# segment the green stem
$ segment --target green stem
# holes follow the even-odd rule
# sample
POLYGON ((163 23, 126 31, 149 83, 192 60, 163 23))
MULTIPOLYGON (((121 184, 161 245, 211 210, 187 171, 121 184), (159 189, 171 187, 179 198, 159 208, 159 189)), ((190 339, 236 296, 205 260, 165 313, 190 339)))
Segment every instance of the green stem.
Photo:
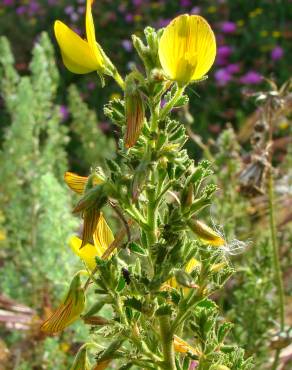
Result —
MULTIPOLYGON (((275 281, 277 286, 278 292, 279 303, 280 319, 280 330, 283 331, 285 326, 284 298, 284 290, 280 262, 279 253, 279 249, 277 237, 277 232, 275 219, 274 196, 274 184, 272 171, 270 169, 269 173, 268 186, 269 210, 269 217, 271 236, 273 252, 273 260, 275 276, 275 281)), ((279 357, 281 349, 277 349, 275 355, 274 362, 272 366, 272 370, 276 369, 278 365, 279 357)))
POLYGON ((113 75, 113 77, 117 83, 121 88, 123 90, 125 90, 125 83, 123 79, 120 74, 119 74, 117 70, 116 69, 113 75))
POLYGON ((161 119, 161 120, 165 119, 167 115, 171 110, 183 93, 185 88, 186 87, 177 87, 176 93, 174 95, 168 103, 166 104, 165 105, 162 110, 161 110, 159 119, 161 119))
POLYGON ((173 342, 173 335, 171 329, 169 318, 168 316, 161 316, 159 320, 162 346, 164 358, 164 368, 170 370, 176 370, 175 357, 174 347, 173 342))

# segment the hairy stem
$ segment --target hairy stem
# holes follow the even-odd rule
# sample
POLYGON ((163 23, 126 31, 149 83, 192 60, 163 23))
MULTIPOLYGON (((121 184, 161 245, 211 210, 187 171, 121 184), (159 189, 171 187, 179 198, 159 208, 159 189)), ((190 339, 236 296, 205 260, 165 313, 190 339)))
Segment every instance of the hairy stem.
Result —
POLYGON ((175 355, 173 341, 173 335, 171 329, 169 318, 168 316, 162 316, 159 320, 162 345, 163 352, 164 356, 164 368, 170 370, 176 370, 175 359, 175 355))
MULTIPOLYGON (((285 324, 284 299, 284 290, 280 263, 279 254, 279 249, 277 237, 277 232, 275 219, 274 198, 274 184, 272 171, 269 171, 268 187, 269 209, 269 217, 271 236, 273 252, 273 262, 274 266, 275 280, 278 292, 279 303, 280 321, 280 330, 283 331, 285 324)), ((279 356, 282 349, 277 349, 275 355, 274 362, 271 369, 275 370, 277 368, 279 360, 279 356)))

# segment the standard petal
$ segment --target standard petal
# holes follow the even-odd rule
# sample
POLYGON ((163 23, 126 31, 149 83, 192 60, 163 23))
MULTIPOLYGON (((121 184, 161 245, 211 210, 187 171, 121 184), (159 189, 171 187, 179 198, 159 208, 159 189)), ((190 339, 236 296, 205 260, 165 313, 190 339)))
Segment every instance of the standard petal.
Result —
POLYGON ((87 0, 86 5, 86 37, 89 45, 94 55, 96 60, 96 64, 99 66, 99 70, 102 70, 104 65, 104 59, 100 51, 99 46, 96 41, 95 33, 95 29, 93 20, 91 7, 93 2, 93 0, 87 0))
POLYGON ((96 247, 93 245, 89 243, 84 246, 81 249, 82 241, 82 240, 76 236, 72 236, 69 241, 69 245, 73 252, 85 263, 89 270, 93 271, 95 269, 96 265, 95 257, 98 256, 98 252, 96 247))
POLYGON ((83 40, 80 36, 73 31, 62 22, 57 20, 54 25, 54 30, 56 38, 60 48, 64 64, 71 72, 78 74, 83 74, 91 72, 99 69, 99 64, 97 63, 95 55, 87 42, 83 40))
POLYGON ((215 37, 213 32, 209 25, 202 17, 195 15, 190 16, 186 14, 174 19, 165 29, 159 43, 159 56, 162 67, 169 78, 178 82, 179 84, 184 85, 194 80, 202 78, 208 71, 211 67, 214 61, 216 53, 216 46, 215 37))
POLYGON ((206 20, 202 17, 193 15, 189 17, 190 27, 190 33, 196 35, 192 39, 193 45, 193 49, 196 49, 197 59, 197 63, 195 71, 192 77, 192 80, 197 80, 203 77, 209 71, 215 60, 216 54, 216 41, 215 36, 210 26, 206 20))
POLYGON ((95 231, 93 235, 93 237, 94 243, 98 251, 98 256, 101 257, 102 255, 114 240, 114 236, 111 230, 102 214, 101 214, 95 231))
POLYGON ((86 183, 88 178, 86 177, 80 176, 74 173, 70 172, 66 172, 64 175, 64 180, 66 183, 70 188, 70 189, 79 194, 83 194, 86 183))

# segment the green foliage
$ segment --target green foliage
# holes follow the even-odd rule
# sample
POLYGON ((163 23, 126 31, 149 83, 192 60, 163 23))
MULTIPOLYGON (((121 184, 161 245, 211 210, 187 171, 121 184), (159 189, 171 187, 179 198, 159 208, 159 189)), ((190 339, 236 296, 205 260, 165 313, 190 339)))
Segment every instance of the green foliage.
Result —
MULTIPOLYGON (((227 335, 233 325, 223 322, 219 315, 219 308, 210 297, 223 288, 233 272, 226 254, 227 244, 220 234, 199 220, 203 215, 202 211, 212 204, 217 187, 210 179, 212 172, 210 162, 204 160, 197 164, 190 158, 184 147, 187 138, 185 129, 179 121, 170 118, 172 109, 187 103, 188 99, 183 95, 185 89, 161 79, 152 79, 152 70, 157 67, 157 48, 144 45, 136 36, 133 43, 145 65, 146 76, 137 71, 132 73, 130 82, 143 96, 143 108, 137 106, 131 111, 132 104, 126 105, 125 100, 114 100, 105 106, 105 113, 121 128, 121 135, 115 160, 106 160, 104 184, 94 184, 94 172, 90 175, 75 211, 83 213, 84 227, 87 231, 82 237, 85 245, 95 232, 103 234, 104 230, 98 223, 99 212, 104 208, 106 202, 115 209, 127 237, 125 242, 118 236, 116 242, 117 254, 110 257, 95 255, 96 267, 89 278, 95 286, 94 292, 87 281, 84 287, 92 302, 83 318, 86 324, 92 324, 93 341, 99 349, 95 356, 98 363, 115 360, 122 368, 170 369, 175 370, 187 369, 191 361, 196 361, 199 369, 237 369, 247 370, 252 368, 252 359, 243 357, 245 352, 232 343, 226 347, 227 335), (97 315, 106 303, 110 308, 107 319, 97 315), (145 108, 145 118, 141 129, 141 110, 145 108), (166 104, 161 108, 161 101, 166 96, 166 104), (137 142, 135 124, 139 125, 137 142), (134 133, 129 142, 127 135, 134 133), (126 145, 134 139, 134 145, 126 145), (139 116, 139 123, 134 120, 139 116)), ((145 29, 147 43, 157 44, 159 36, 153 29, 145 29)), ((80 109, 80 130, 86 130, 86 125, 81 123, 84 118, 80 109)), ((125 93, 129 79, 125 78, 125 93)))

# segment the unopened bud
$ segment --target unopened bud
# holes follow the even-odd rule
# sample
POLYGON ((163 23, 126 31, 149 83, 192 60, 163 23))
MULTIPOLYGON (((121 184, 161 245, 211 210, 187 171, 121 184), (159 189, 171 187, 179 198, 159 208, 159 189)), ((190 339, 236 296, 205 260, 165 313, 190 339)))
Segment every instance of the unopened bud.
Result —
POLYGON ((85 294, 84 290, 81 285, 80 272, 73 277, 69 290, 67 294, 62 302, 53 314, 42 324, 41 329, 44 332, 48 334, 54 334, 59 332, 63 330, 72 323, 77 320, 78 320, 85 307, 85 294))
POLYGON ((182 339, 179 337, 175 335, 174 336, 174 348, 176 352, 183 353, 188 353, 188 352, 194 355, 199 355, 199 354, 198 350, 197 350, 182 339))
POLYGON ((87 324, 95 326, 101 326, 106 325, 110 322, 108 320, 100 316, 87 316, 82 318, 85 324, 87 324))
POLYGON ((138 139, 142 128, 144 123, 144 105, 142 97, 140 91, 138 90, 135 82, 131 76, 126 79, 125 100, 126 123, 127 125, 126 129, 125 146, 128 148, 132 147, 138 139))
POLYGON ((188 288, 195 288, 199 287, 194 283, 192 276, 185 271, 183 270, 176 270, 175 273, 175 278, 178 284, 188 288))
POLYGON ((213 246, 220 247, 218 246, 222 246, 225 244, 225 240, 216 232, 208 226, 202 222, 198 220, 192 220, 189 222, 189 226, 194 233, 204 242, 213 246))

